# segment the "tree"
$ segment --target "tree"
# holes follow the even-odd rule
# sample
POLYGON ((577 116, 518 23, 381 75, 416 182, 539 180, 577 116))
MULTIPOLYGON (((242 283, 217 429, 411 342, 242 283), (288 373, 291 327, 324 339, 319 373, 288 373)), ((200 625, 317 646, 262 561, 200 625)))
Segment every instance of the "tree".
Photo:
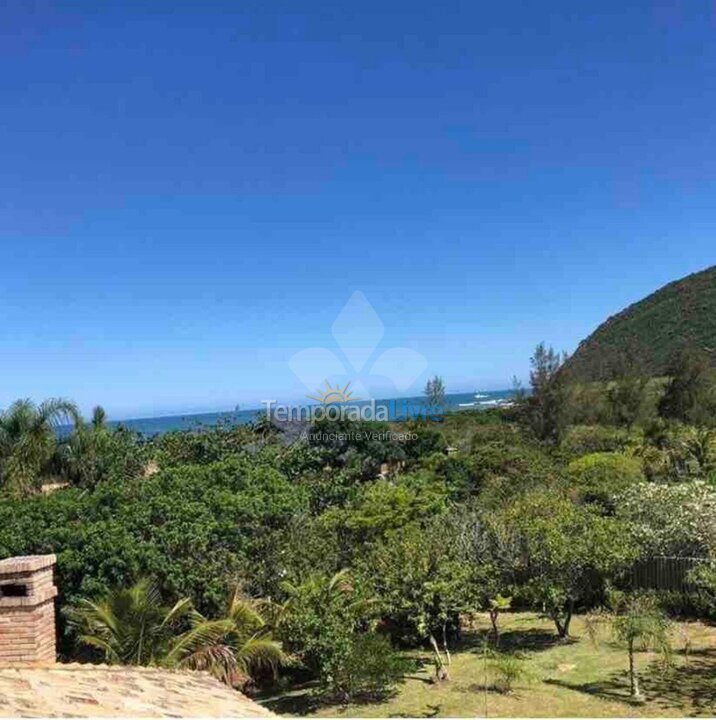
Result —
POLYGON ((427 381, 424 393, 431 409, 438 409, 443 407, 445 403, 445 386, 443 380, 440 376, 436 375, 427 381))
MULTIPOLYGON (((246 589, 252 596, 276 596, 286 565, 279 548, 275 547, 281 531, 291 520, 309 511, 308 488, 287 478, 263 457, 246 454, 207 464, 188 463, 136 478, 114 477, 88 488, 69 488, 49 494, 41 494, 19 501, 0 496, 0 557, 58 552, 57 583, 66 604, 77 604, 81 598, 101 598, 114 588, 130 586, 137 577, 148 576, 155 580, 165 598, 190 597, 198 611, 209 617, 217 617, 225 606, 227 588, 239 578, 246 578, 246 589)), ((72 636, 62 633, 63 651, 70 653, 72 636)))
POLYGON ((659 414, 665 419, 681 421, 692 424, 712 425, 714 421, 714 379, 708 356, 701 351, 689 349, 676 354, 668 371, 670 379, 665 391, 659 403, 659 414))
POLYGON ((57 430, 62 426, 81 423, 81 416, 76 406, 71 402, 61 399, 50 399, 37 406, 29 399, 15 401, 7 410, 0 414, 0 485, 6 488, 14 495, 26 495, 41 489, 43 477, 57 447, 57 430))
POLYGON ((429 644, 433 652, 437 680, 449 680, 448 667, 451 663, 448 641, 449 627, 457 627, 460 614, 478 607, 481 601, 481 585, 479 576, 486 566, 466 562, 462 546, 461 527, 451 518, 438 518, 422 524, 414 523, 395 528, 359 559, 361 574, 375 596, 381 610, 390 620, 395 629, 429 644))
POLYGON ((260 440, 265 441, 271 440, 281 434, 282 430, 275 424, 271 416, 268 412, 261 412, 251 424, 251 429, 260 440))
POLYGON ((512 397, 513 401, 518 402, 523 402, 526 397, 526 393, 521 380, 514 374, 511 381, 512 397))
POLYGON ((344 418, 337 420, 322 418, 313 422, 308 438, 309 445, 322 453, 324 464, 334 468, 344 468, 355 474, 358 479, 365 480, 375 479, 383 463, 397 463, 405 459, 405 452, 394 436, 388 423, 369 421, 361 421, 344 418))
POLYGON ((493 636, 495 641, 495 645, 499 644, 500 635, 498 623, 500 612, 510 610, 512 602, 512 597, 504 597, 499 594, 496 597, 490 598, 488 610, 491 623, 493 636))
POLYGON ((639 683, 639 675, 636 662, 636 654, 638 650, 646 651, 651 649, 660 653, 667 666, 671 659, 671 646, 670 642, 671 624, 653 597, 617 594, 612 598, 610 611, 592 615, 586 623, 592 639, 596 639, 599 628, 605 625, 610 626, 612 636, 616 641, 625 645, 628 653, 628 670, 630 685, 630 694, 633 701, 639 702, 643 701, 639 683))
POLYGON ((229 685, 245 687, 247 683, 266 670, 274 674, 288 659, 279 642, 274 640, 263 614, 265 603, 250 598, 242 593, 238 585, 229 594, 225 610, 219 618, 212 620, 195 611, 190 614, 191 628, 174 641, 164 660, 166 664, 198 670, 207 670, 229 685))
POLYGON ((102 406, 97 406, 93 408, 91 422, 92 426, 96 429, 101 429, 106 428, 107 424, 107 416, 106 412, 102 406))
POLYGON ((527 400, 526 408, 529 425, 538 439, 553 442, 559 442, 567 422, 567 389, 560 371, 565 359, 551 347, 547 348, 544 343, 539 343, 531 360, 530 384, 532 391, 527 400))
POLYGON ((181 621, 186 619, 191 611, 191 601, 185 598, 180 600, 170 607, 164 605, 157 585, 147 578, 142 578, 131 587, 114 589, 98 601, 84 599, 67 610, 67 616, 81 643, 99 651, 106 663, 112 664, 149 666, 161 664, 172 649, 172 641, 176 638, 181 621))
POLYGON ((607 388, 607 398, 614 422, 618 425, 630 428, 642 417, 646 400, 646 395, 649 379, 635 360, 633 354, 624 354, 619 359, 613 382, 607 388))
POLYGON ((110 479, 119 479, 126 481, 142 476, 149 460, 148 447, 142 443, 138 435, 123 427, 111 429, 102 422, 97 422, 98 418, 94 416, 91 423, 78 423, 70 436, 62 441, 57 449, 54 463, 57 474, 67 480, 70 484, 88 488, 110 479))
POLYGON ((577 603, 589 601, 600 595, 606 581, 630 566, 636 555, 636 550, 623 524, 613 518, 600 516, 592 507, 575 505, 566 498, 555 497, 554 493, 535 492, 518 499, 512 506, 492 520, 501 525, 503 534, 512 534, 514 544, 520 549, 514 561, 515 591, 542 606, 554 622, 559 636, 564 638, 569 636, 571 619, 577 603))
POLYGON ((336 508, 326 515, 326 521, 331 522, 344 533, 350 531, 352 540, 356 542, 373 541, 422 519, 439 516, 446 510, 448 495, 446 485, 425 470, 411 475, 402 475, 398 481, 383 479, 363 486, 353 502, 347 508, 336 508))
POLYGON ((346 568, 331 576, 313 574, 298 584, 285 583, 283 588, 288 596, 279 621, 279 631, 288 648, 294 651, 307 667, 317 675, 322 690, 331 697, 344 701, 361 694, 380 694, 395 683, 402 675, 404 669, 386 639, 374 633, 376 603, 362 592, 346 568))

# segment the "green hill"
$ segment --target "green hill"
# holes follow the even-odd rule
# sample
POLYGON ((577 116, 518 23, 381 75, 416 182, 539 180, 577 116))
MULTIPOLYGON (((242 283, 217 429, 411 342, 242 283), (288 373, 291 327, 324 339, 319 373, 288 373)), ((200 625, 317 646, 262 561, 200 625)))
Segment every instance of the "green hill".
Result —
POLYGON ((675 352, 685 348, 699 348, 711 354, 712 362, 716 367, 716 266, 667 285, 646 298, 630 306, 598 327, 596 331, 581 343, 564 368, 571 380, 583 382, 611 379, 625 354, 631 356, 645 373, 654 376, 664 375, 675 352))

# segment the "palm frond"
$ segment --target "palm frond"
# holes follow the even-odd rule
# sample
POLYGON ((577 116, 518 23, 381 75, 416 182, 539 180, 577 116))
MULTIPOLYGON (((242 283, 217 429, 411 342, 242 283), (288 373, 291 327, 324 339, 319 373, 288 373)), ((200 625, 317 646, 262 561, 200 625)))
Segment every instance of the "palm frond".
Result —
POLYGON ((214 620, 206 620, 197 613, 197 617, 192 619, 192 627, 179 635, 171 642, 170 648, 166 655, 167 663, 172 664, 182 662, 192 655, 213 646, 226 645, 226 638, 232 632, 233 624, 228 619, 214 620))
POLYGON ((207 645, 198 649, 178 662, 178 667, 209 672, 227 685, 234 685, 237 681, 239 670, 233 650, 227 645, 207 645))
POLYGON ((266 635, 255 635, 248 640, 240 647, 236 649, 236 658, 238 666, 245 671, 247 675, 251 675, 258 671, 269 670, 275 674, 280 666, 286 663, 288 659, 279 642, 266 635))
POLYGON ((82 423, 81 413, 75 404, 70 401, 60 398, 54 398, 42 402, 37 408, 37 422, 43 424, 48 425, 54 428, 66 424, 78 425, 82 423))

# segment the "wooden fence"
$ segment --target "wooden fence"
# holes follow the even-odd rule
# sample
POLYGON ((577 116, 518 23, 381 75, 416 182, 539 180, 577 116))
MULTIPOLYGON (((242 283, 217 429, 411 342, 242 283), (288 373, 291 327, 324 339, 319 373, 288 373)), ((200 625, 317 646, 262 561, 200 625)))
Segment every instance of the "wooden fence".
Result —
POLYGON ((632 588, 646 590, 657 590, 687 593, 697 589, 689 581, 689 574, 700 565, 707 562, 707 558, 656 556, 636 563, 632 568, 631 577, 632 588))

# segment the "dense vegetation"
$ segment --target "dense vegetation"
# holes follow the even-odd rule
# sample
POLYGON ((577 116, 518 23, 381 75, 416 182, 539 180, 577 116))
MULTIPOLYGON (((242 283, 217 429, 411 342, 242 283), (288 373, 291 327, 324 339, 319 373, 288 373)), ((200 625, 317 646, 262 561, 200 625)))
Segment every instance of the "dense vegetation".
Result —
MULTIPOLYGON (((508 691, 520 664, 499 650, 501 613, 536 608, 551 620, 555 638, 569 638, 575 615, 595 612, 633 654, 635 638, 666 648, 666 611, 710 617, 716 610, 716 444, 713 370, 699 357, 678 356, 666 383, 626 374, 606 384, 569 385, 560 355, 541 345, 533 356, 532 389, 508 409, 447 414, 441 422, 419 419, 400 424, 320 421, 305 438, 292 440, 266 417, 252 426, 224 426, 145 439, 107 425, 100 409, 85 423, 70 403, 16 404, 0 417, 0 556, 55 552, 58 556, 57 577, 63 614, 61 648, 64 657, 206 669, 240 687, 312 679, 321 697, 340 700, 386 696, 407 671, 401 648, 424 647, 432 653, 435 683, 450 680, 452 653, 471 614, 489 610, 492 620, 492 660, 508 691), (633 569, 660 556, 700 558, 678 592, 645 600, 633 569), (649 624, 634 622, 634 608, 649 608, 649 624), (69 418, 76 423, 72 433, 52 431, 69 418), (154 639, 139 648, 137 637, 154 639)), ((433 380, 433 401, 443 392, 433 380)))
POLYGON ((645 375, 655 377, 667 374, 671 360, 677 352, 687 349, 704 350, 710 355, 712 365, 716 365, 716 322, 716 266, 668 285, 609 319, 581 344, 569 361, 567 367, 572 380, 582 382, 609 380, 619 371, 623 356, 627 353, 645 375))

